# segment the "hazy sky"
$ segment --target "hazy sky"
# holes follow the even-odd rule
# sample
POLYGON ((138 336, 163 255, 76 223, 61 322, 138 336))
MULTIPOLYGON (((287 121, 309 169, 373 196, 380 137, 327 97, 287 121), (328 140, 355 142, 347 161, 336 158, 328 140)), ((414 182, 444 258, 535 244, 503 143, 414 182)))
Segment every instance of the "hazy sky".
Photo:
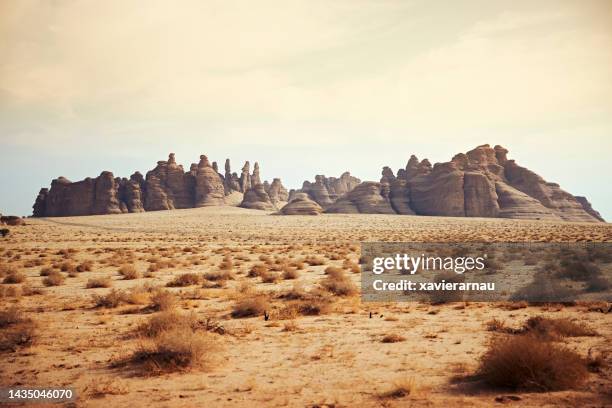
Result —
POLYGON ((586 195, 608 220, 612 219, 612 3, 608 1, 290 1, 121 1, 3 0, 0 7, 0 213, 31 214, 31 206, 40 187, 48 186, 52 178, 62 175, 74 181, 109 170, 120 176, 151 169, 172 150, 187 168, 202 152, 220 163, 228 156, 237 172, 244 160, 259 161, 264 179, 280 176, 286 186, 293 189, 316 174, 337 175, 346 170, 363 179, 378 180, 382 166, 403 167, 411 153, 438 162, 483 143, 505 145, 514 159, 575 195, 586 195))

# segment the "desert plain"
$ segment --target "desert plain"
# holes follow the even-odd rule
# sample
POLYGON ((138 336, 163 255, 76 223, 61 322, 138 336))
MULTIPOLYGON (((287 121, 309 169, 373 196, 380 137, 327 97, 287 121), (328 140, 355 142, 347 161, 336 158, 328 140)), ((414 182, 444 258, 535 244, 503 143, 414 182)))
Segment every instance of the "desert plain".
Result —
POLYGON ((267 212, 233 207, 211 207, 183 210, 95 216, 28 219, 25 226, 14 227, 0 243, 1 346, 0 383, 2 387, 71 387, 78 397, 62 406, 91 407, 211 407, 224 406, 369 407, 610 406, 612 402, 612 317, 607 303, 545 304, 461 302, 442 304, 420 303, 367 303, 360 300, 360 241, 468 242, 612 242, 612 225, 496 219, 354 214, 327 214, 316 216, 274 216, 267 212), (561 390, 508 388, 489 385, 482 376, 482 359, 492 340, 524 336, 530 328, 550 337, 540 343, 579 355, 585 371, 561 390), (540 321, 554 322, 543 328, 532 323, 540 321), (563 322, 565 329, 556 330, 555 322, 563 322))

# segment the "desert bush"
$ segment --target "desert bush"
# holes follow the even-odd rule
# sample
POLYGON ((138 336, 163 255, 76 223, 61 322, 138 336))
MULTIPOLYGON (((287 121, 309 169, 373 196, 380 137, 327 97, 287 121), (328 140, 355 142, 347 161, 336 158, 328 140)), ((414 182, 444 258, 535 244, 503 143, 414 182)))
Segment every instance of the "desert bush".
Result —
POLYGON ((263 314, 267 310, 269 306, 268 301, 265 296, 257 295, 256 296, 242 299, 239 299, 234 305, 231 314, 232 318, 242 318, 259 316, 263 314))
POLYGON ((194 330, 198 327, 198 323, 195 314, 181 314, 173 310, 167 310, 156 314, 147 319, 144 323, 140 324, 136 330, 138 334, 148 337, 155 337, 166 331, 177 329, 187 329, 194 330))
POLYGON ((171 287, 183 287, 187 286, 196 285, 201 282, 201 276, 195 273, 186 273, 180 275, 176 277, 172 281, 168 282, 166 286, 171 287))
POLYGON ((134 266, 130 264, 125 264, 121 266, 120 265, 119 271, 118 269, 119 274, 123 276, 125 280, 139 279, 140 275, 134 266))
POLYGON ((86 288, 109 288, 112 284, 112 282, 110 278, 106 277, 101 277, 97 278, 89 278, 86 284, 86 288))
POLYGON ((5 284, 14 284, 21 283, 25 282, 26 278, 27 278, 25 274, 22 272, 15 270, 13 270, 7 274, 3 280, 4 285, 5 284))
POLYGON ((13 352, 23 347, 27 347, 33 344, 37 337, 37 325, 32 319, 25 317, 19 309, 13 307, 0 312, 0 351, 8 351, 13 352))
POLYGON ((328 266, 324 271, 325 275, 327 275, 333 279, 343 279, 345 274, 344 270, 341 268, 332 266, 328 266))
POLYGON ((305 263, 306 263, 311 266, 318 266, 323 265, 325 264, 325 260, 323 258, 314 256, 310 256, 305 259, 305 263))
POLYGON ((16 273, 17 271, 16 267, 15 266, 3 263, 0 263, 0 278, 2 278, 13 273, 16 273))
POLYGON ((54 270, 52 267, 43 267, 40 272, 40 276, 45 277, 43 276, 47 276, 55 271, 54 270))
POLYGON ((213 272, 208 272, 204 274, 204 279, 215 282, 218 281, 222 281, 233 280, 234 276, 232 272, 228 270, 221 270, 213 272))
POLYGON ((259 277, 268 272, 268 268, 265 265, 261 264, 256 264, 251 267, 247 275, 249 277, 259 277))
POLYGON ((478 372, 489 385, 510 388, 515 390, 550 391, 569 389, 577 387, 585 380, 587 373, 585 361, 575 352, 557 344, 546 341, 531 335, 519 336, 497 337, 490 342, 486 351, 481 358, 478 372))
POLYGON ((78 272, 82 272, 91 271, 93 266, 93 262, 88 260, 81 263, 76 267, 76 271, 78 272))
POLYGON ((149 341, 143 342, 137 350, 125 361, 121 361, 118 365, 132 365, 140 368, 142 373, 146 375, 157 375, 170 372, 183 371, 195 368, 207 368, 211 366, 220 347, 216 336, 207 332, 195 332, 188 328, 179 327, 171 330, 164 331, 149 341))
POLYGON ((58 271, 54 271, 54 272, 45 277, 42 282, 45 286, 57 286, 62 285, 65 279, 63 275, 59 272, 58 271))
MULTIPOLYGON (((452 302, 458 302, 463 301, 463 292, 458 290, 457 291, 449 290, 435 290, 430 292, 430 302, 433 304, 440 304, 452 302)), ((465 281, 465 276, 462 274, 458 274, 452 271, 439 273, 434 279, 434 283, 440 283, 444 281, 452 283, 459 283, 465 281)))
POLYGON ((358 293, 358 289, 354 283, 345 275, 343 270, 337 271, 337 269, 333 269, 333 270, 329 272, 327 277, 321 282, 321 286, 328 291, 336 295, 341 296, 352 296, 358 293))
POLYGON ((406 338, 396 333, 391 333, 384 336, 381 341, 383 343, 392 343, 401 342, 406 340, 406 338))
POLYGON ((93 295, 94 303, 96 307, 110 308, 114 308, 119 306, 123 302, 124 298, 124 293, 116 289, 112 289, 108 294, 104 295, 93 295))
POLYGON ((66 261, 60 264, 60 270, 63 272, 75 272, 76 270, 76 266, 73 262, 69 261, 66 261))
POLYGON ((282 277, 286 280, 291 280, 299 278, 299 273, 296 267, 285 266, 287 267, 284 267, 282 277))
POLYGON ((413 394, 417 391, 416 382, 411 378, 407 378, 394 382, 393 386, 388 390, 379 394, 379 398, 384 399, 397 399, 406 397, 413 394))
POLYGON ((523 331, 525 332, 534 334, 539 337, 549 339, 555 339, 563 337, 571 337, 594 336, 598 333, 581 322, 574 322, 566 318, 549 318, 541 316, 536 316, 528 319, 524 325, 523 331))
POLYGON ((261 281, 264 283, 275 283, 279 281, 281 276, 277 273, 273 272, 267 272, 261 275, 260 274, 261 281))
POLYGON ((164 311, 172 309, 176 304, 177 299, 170 291, 160 289, 153 292, 150 299, 152 304, 152 306, 155 310, 164 311))

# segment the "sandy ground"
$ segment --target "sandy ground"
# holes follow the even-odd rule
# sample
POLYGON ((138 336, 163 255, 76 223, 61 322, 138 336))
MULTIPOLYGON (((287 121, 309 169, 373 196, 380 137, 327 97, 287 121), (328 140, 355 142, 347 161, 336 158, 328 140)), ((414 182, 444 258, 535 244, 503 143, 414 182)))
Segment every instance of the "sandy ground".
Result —
MULTIPOLYGON (((520 242, 525 241, 612 241, 612 225, 376 215, 324 215, 316 217, 274 216, 255 210, 217 207, 136 214, 27 220, 29 225, 12 229, 10 236, 0 242, 0 261, 24 272, 27 278, 22 284, 3 284, 2 310, 15 304, 38 323, 39 337, 33 346, 0 354, 0 381, 2 386, 73 387, 79 400, 66 406, 116 407, 125 406, 173 407, 222 406, 479 406, 506 405, 523 406, 604 406, 612 404, 610 368, 589 374, 588 381, 577 390, 545 393, 527 393, 493 390, 466 379, 475 371, 487 341, 495 334, 487 330, 486 323, 494 318, 516 328, 528 318, 537 315, 577 319, 597 331, 595 336, 563 338, 564 343, 584 356, 590 352, 609 353, 612 347, 612 317, 587 306, 532 306, 515 309, 488 303, 433 305, 417 303, 385 304, 361 303, 359 296, 332 296, 330 312, 312 316, 282 316, 284 300, 277 296, 297 285, 307 290, 319 286, 327 266, 342 267, 358 261, 360 241, 429 241, 433 242, 494 241, 520 242), (180 313, 195 313, 198 319, 210 319, 223 328, 224 334, 211 333, 219 347, 208 366, 151 376, 113 364, 136 349, 144 340, 133 335, 135 328, 155 314, 144 299, 110 308, 96 307, 93 295, 105 295, 114 289, 163 287, 181 273, 192 272, 201 275, 229 269, 232 278, 221 283, 205 280, 203 284, 163 289, 174 293, 180 313), (304 265, 296 279, 265 283, 247 274, 253 265, 262 263, 266 256, 273 260, 299 262, 313 255, 323 260, 322 265, 304 265), (238 299, 245 296, 245 290, 267 296, 272 317, 267 321, 262 317, 234 318, 229 314, 238 299), (60 286, 44 286, 41 269, 65 262, 76 265, 88 260, 93 261, 90 272, 60 273, 66 278, 60 286), (384 393, 405 382, 413 384, 411 395, 388 399, 384 393), (127 281, 117 271, 123 264, 133 264, 141 277, 127 281), (110 276, 111 288, 85 288, 89 279, 110 276), (382 343, 383 336, 397 333, 405 339, 395 343, 382 343), (495 402, 497 397, 513 395, 520 399, 495 402), (154 263, 162 265, 159 270, 147 272, 154 263), (231 267, 221 265, 224 259, 231 259, 231 267)), ((349 277, 358 285, 360 274, 347 271, 349 277)))

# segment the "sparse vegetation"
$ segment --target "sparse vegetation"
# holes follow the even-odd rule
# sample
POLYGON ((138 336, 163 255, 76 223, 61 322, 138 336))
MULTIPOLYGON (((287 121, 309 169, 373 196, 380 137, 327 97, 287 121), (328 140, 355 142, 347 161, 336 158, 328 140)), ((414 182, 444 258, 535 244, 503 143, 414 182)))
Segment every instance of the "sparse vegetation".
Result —
POLYGON ((479 373, 488 384, 498 387, 506 387, 515 390, 544 391, 551 391, 569 389, 579 386, 586 379, 587 371, 585 361, 575 352, 563 346, 544 340, 533 335, 507 336, 494 338, 490 343, 480 362, 479 373))

